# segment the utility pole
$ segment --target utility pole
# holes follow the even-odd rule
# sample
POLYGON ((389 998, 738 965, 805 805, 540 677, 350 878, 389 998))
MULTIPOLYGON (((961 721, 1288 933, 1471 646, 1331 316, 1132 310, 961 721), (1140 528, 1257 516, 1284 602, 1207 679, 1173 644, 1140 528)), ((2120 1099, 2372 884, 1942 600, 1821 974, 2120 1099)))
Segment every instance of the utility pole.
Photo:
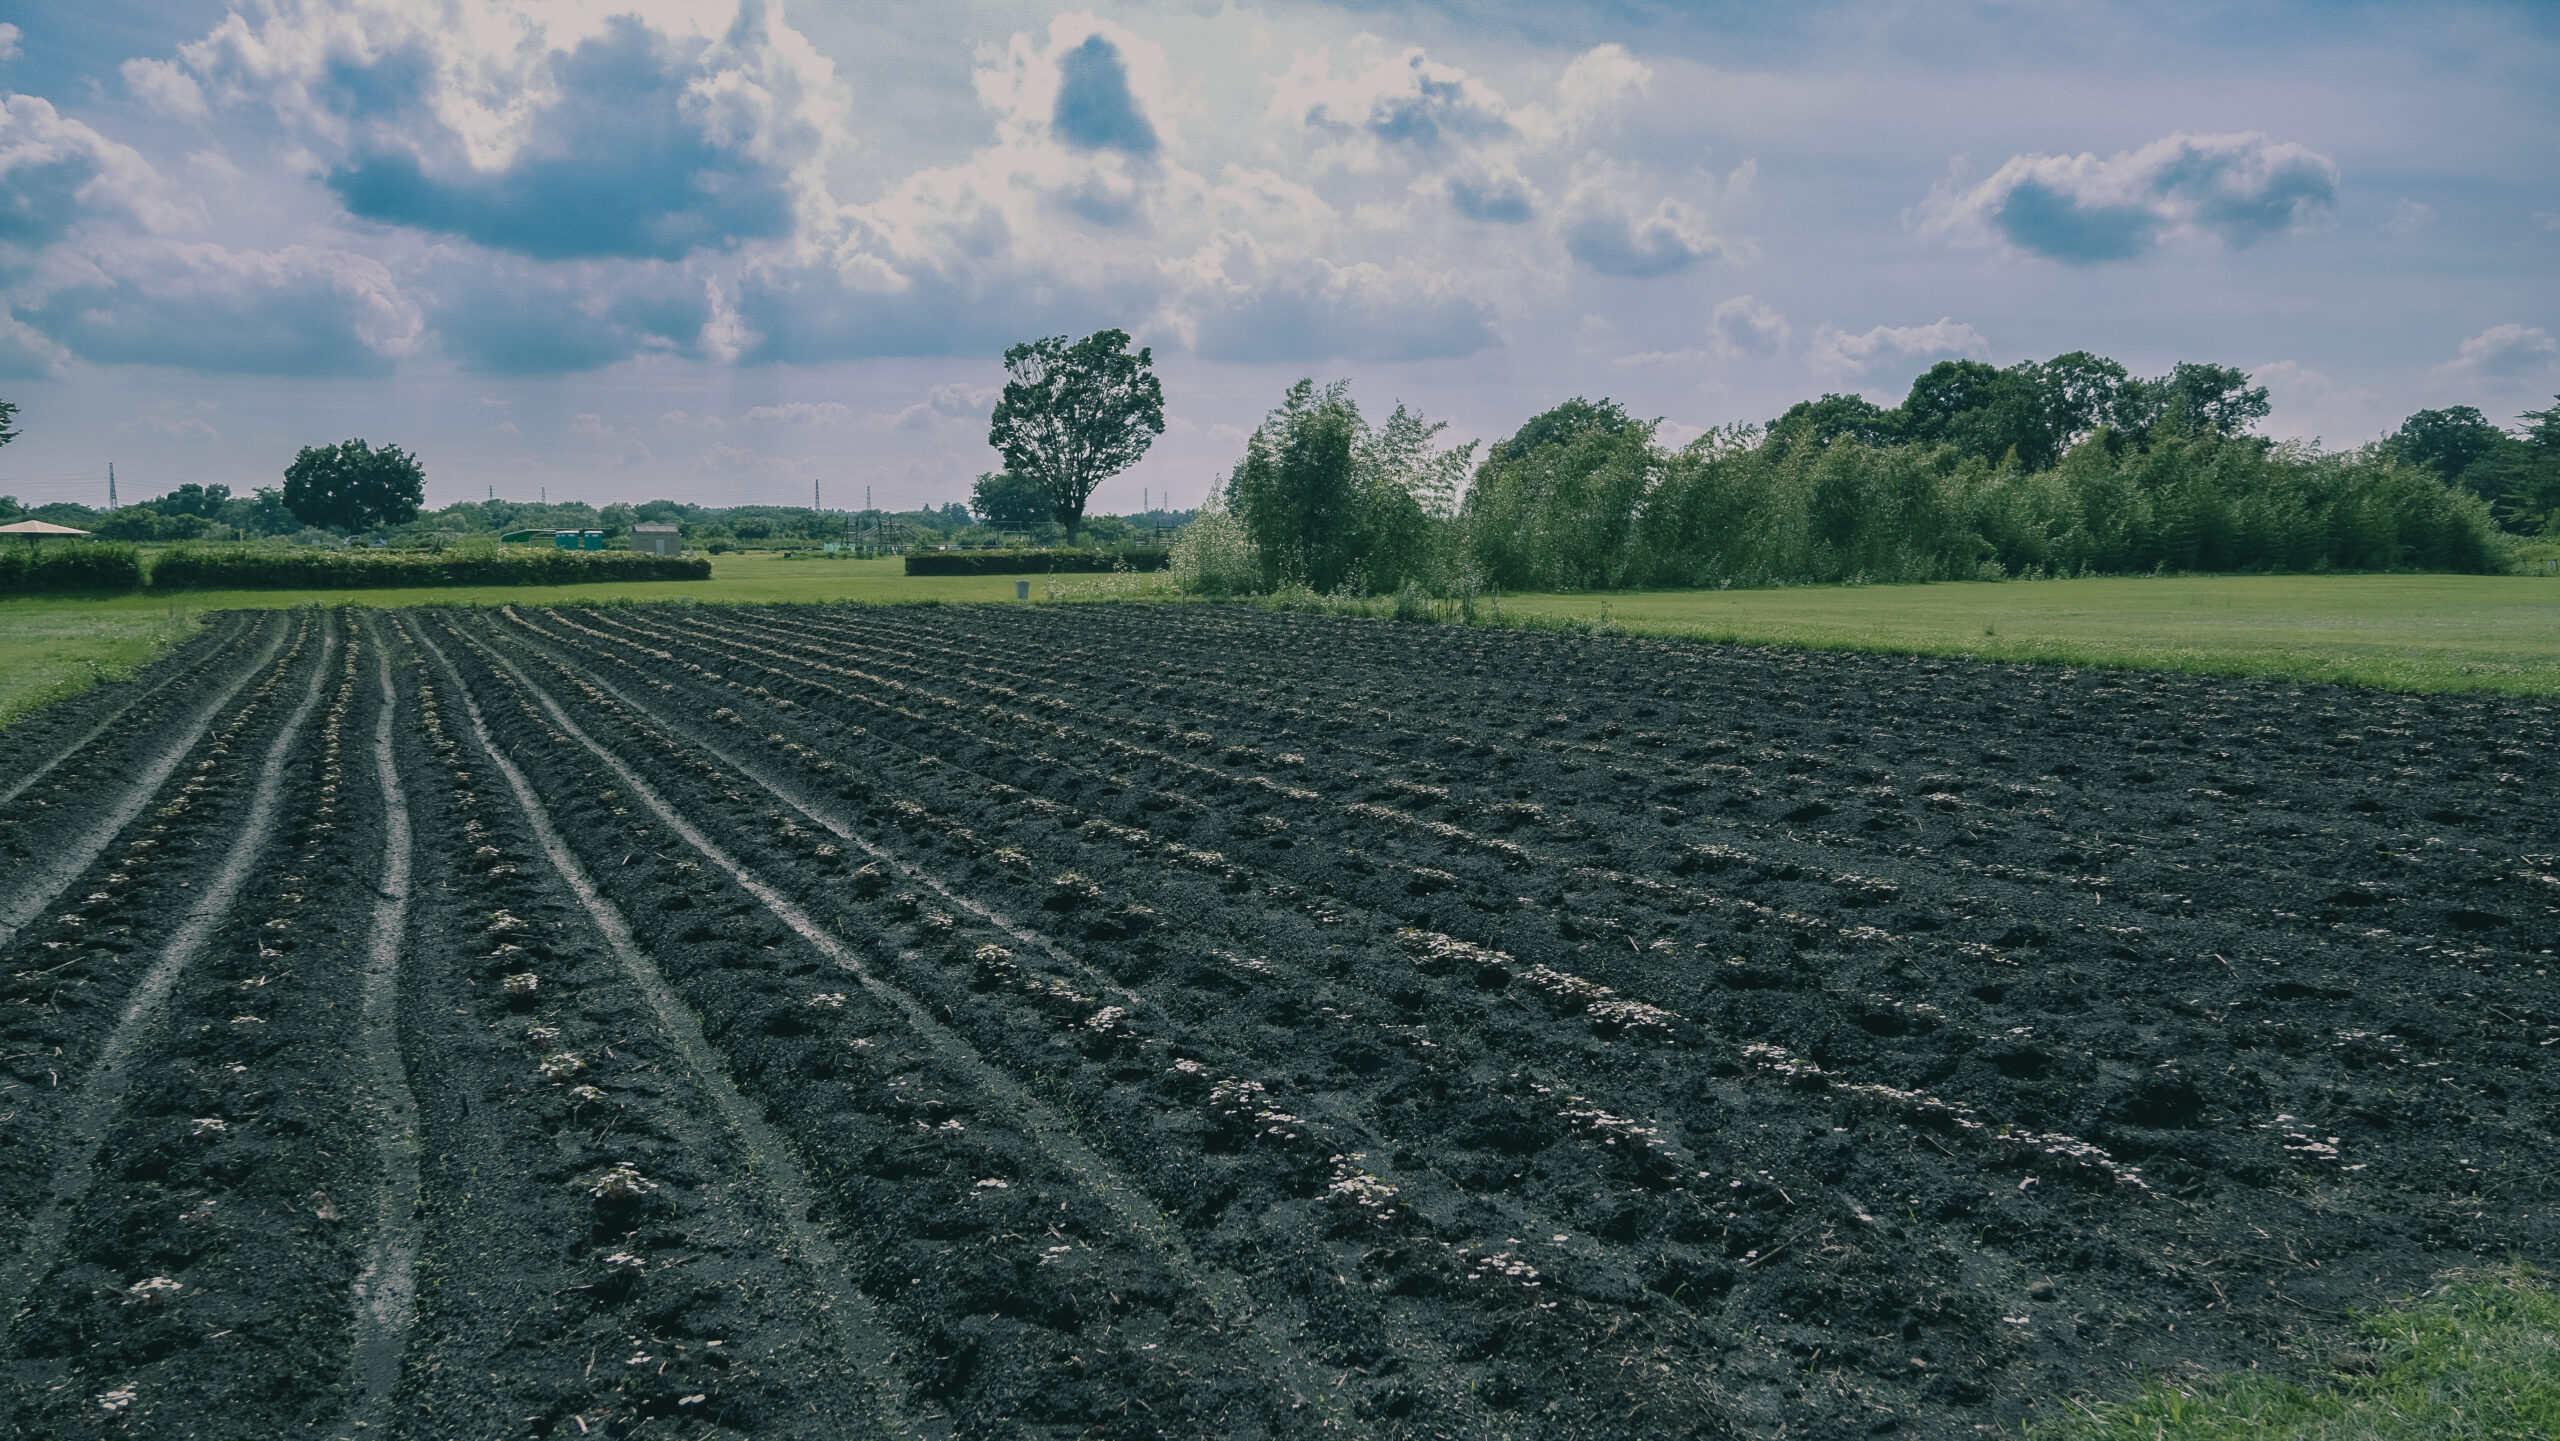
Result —
POLYGON ((108 508, 111 511, 118 508, 117 492, 114 466, 112 461, 109 466, 109 485, 108 508))
POLYGON ((813 512, 822 511, 820 482, 817 478, 813 478, 813 512))

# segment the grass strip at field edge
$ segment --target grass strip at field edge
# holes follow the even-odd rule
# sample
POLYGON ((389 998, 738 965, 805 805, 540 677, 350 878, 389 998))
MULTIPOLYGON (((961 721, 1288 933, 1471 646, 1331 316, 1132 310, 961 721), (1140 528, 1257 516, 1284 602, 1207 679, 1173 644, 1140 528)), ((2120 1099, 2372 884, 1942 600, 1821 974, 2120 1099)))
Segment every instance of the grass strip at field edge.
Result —
POLYGON ((2366 1349, 2332 1355, 2328 1383, 2309 1387, 2257 1372, 2240 1372, 2201 1382, 2150 1381, 2130 1401, 2072 1401, 2077 1414, 2030 1427, 2031 1441, 2420 1441, 2510 1441, 2560 1436, 2560 1300, 2541 1271, 2521 1262, 2459 1274, 2406 1307, 2365 1318, 2355 1328, 2366 1349))

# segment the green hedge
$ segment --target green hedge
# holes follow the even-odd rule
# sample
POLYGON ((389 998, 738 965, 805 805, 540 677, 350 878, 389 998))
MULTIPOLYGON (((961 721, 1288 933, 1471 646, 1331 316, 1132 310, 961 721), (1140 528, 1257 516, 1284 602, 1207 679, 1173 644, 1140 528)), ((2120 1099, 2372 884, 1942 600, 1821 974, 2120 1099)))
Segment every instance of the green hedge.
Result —
POLYGON ((0 549, 0 593, 28 593, 78 591, 131 591, 142 586, 143 574, 138 550, 133 546, 58 540, 41 543, 31 554, 23 541, 8 541, 0 549))
POLYGON ((709 579, 710 562, 702 558, 663 557, 631 552, 578 552, 554 550, 409 552, 360 550, 222 551, 177 551, 165 555, 152 567, 151 584, 155 590, 208 589, 363 589, 492 585, 552 585, 607 581, 673 581, 709 579))
POLYGON ((1170 560, 1169 550, 1138 550, 1120 552, 1056 549, 1021 549, 972 552, 928 552, 906 555, 904 573, 909 576, 985 576, 990 575, 1107 573, 1119 569, 1144 572, 1166 570, 1170 560))

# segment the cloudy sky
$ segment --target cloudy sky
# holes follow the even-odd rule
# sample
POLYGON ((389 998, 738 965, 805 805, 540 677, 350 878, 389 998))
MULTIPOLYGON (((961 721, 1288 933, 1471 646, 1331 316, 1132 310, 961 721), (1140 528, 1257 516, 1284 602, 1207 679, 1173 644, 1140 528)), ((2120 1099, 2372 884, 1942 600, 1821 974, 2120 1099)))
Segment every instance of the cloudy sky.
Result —
POLYGON ((0 452, 0 493, 98 502, 110 460, 128 500, 189 479, 272 485, 297 447, 356 435, 418 452, 435 502, 482 495, 760 502, 955 500, 993 459, 983 425, 1009 342, 1120 325, 1156 351, 1171 429, 1096 505, 1195 504, 1291 378, 1348 376, 1373 412, 1402 401, 1486 437, 1571 394, 1612 395, 1679 438, 1835 389, 1896 401, 1916 371, 1948 355, 2008 362, 2087 347, 2154 373, 2183 358, 2241 364, 2274 388, 2273 433, 2360 443, 2422 406, 2474 403, 2502 422, 2560 390, 2560 12, 2550 4, 1691 4, 1660 0, 1265 0, 1057 8, 998 0, 784 5, 773 0, 85 0, 0 14, 0 396, 20 404, 24 438, 0 452))

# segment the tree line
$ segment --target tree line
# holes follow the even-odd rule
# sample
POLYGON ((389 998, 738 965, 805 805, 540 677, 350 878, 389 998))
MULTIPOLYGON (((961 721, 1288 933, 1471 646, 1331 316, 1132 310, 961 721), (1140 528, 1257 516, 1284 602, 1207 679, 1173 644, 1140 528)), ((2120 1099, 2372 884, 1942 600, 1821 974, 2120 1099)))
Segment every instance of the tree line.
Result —
POLYGON ((2521 436, 2496 430, 2470 409, 2419 413, 2390 438, 2340 453, 2246 433, 2269 409, 2267 391, 2227 365, 2186 364, 2147 379, 2104 357, 2076 352, 2005 368, 1957 360, 1934 365, 1893 408, 1839 393, 1800 403, 1765 424, 1724 426, 1676 447, 1612 400, 1570 399, 1486 448, 1437 445, 1440 427, 1399 407, 1383 424, 1365 419, 1344 384, 1297 383, 1255 432, 1221 488, 1219 507, 1186 530, 1175 567, 1186 586, 1208 593, 1257 593, 1287 587, 1385 593, 1413 586, 1440 597, 1488 588, 1551 590, 1881 582, 2190 571, 2420 570, 2494 572, 2508 565, 2502 533, 2560 535, 2560 402, 2521 436))

